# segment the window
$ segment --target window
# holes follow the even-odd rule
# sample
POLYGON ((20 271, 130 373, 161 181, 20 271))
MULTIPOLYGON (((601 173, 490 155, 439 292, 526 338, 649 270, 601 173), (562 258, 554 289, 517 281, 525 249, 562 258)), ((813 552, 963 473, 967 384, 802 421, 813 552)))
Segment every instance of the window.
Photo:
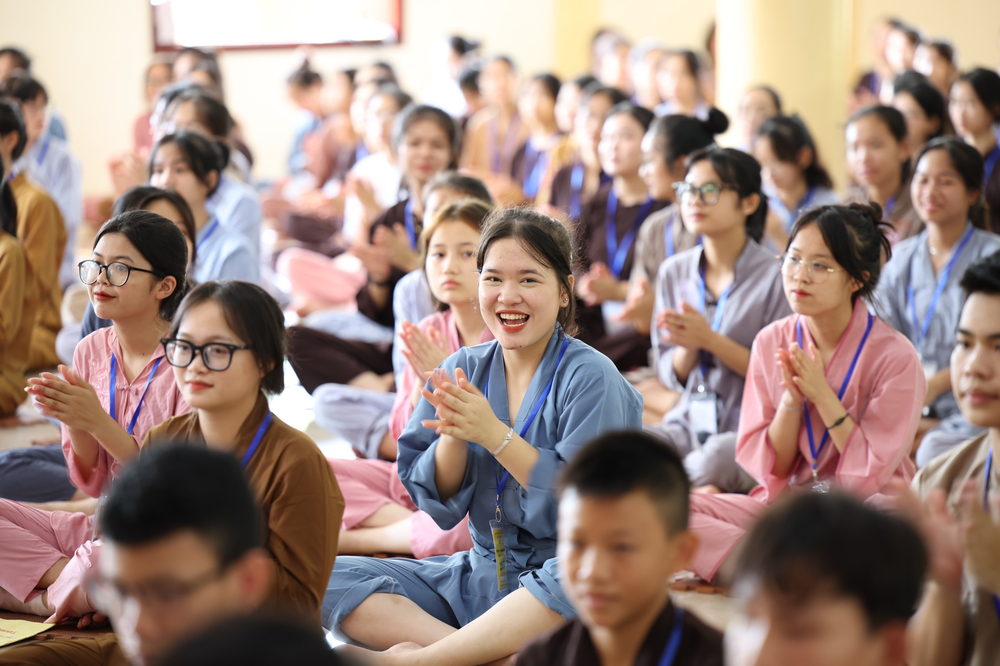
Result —
POLYGON ((401 35, 401 0, 151 0, 155 51, 167 51, 185 47, 219 48, 227 50, 289 47, 307 45, 399 44, 401 35))

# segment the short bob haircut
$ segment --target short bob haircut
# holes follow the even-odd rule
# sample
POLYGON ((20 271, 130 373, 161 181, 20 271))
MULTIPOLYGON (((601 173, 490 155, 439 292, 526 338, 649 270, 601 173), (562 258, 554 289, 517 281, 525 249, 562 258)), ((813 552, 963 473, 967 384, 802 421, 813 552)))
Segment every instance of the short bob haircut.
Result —
POLYGON ((574 258, 572 239, 566 227, 555 219, 525 207, 513 207, 494 211, 484 224, 477 255, 477 270, 482 271, 488 250, 494 242, 509 238, 516 240, 535 260, 554 271, 559 282, 568 294, 568 305, 560 307, 557 321, 567 335, 574 335, 577 329, 575 322, 575 297, 570 278, 573 274, 574 258))
MULTIPOLYGON (((450 204, 439 210, 429 224, 423 228, 419 240, 419 247, 422 265, 426 264, 429 244, 434 233, 441 224, 448 222, 461 222, 481 233, 485 221, 492 210, 492 206, 485 201, 471 198, 450 204)), ((431 297, 440 312, 448 309, 448 305, 437 300, 431 289, 431 297)), ((427 279, 425 271, 423 279, 427 279)))
MULTIPOLYGON (((188 253, 184 235, 173 222, 159 215, 143 210, 132 210, 116 215, 102 225, 95 238, 93 245, 95 249, 101 238, 110 233, 121 233, 130 242, 149 263, 155 279, 161 280, 168 276, 174 277, 176 285, 172 293, 160 302, 159 310, 160 318, 170 322, 188 289, 187 277, 188 253)), ((138 273, 129 278, 130 282, 137 276, 146 274, 138 273)))
POLYGON ((265 372, 260 388, 267 395, 277 395, 284 390, 284 362, 287 351, 286 333, 282 311, 276 301, 264 290, 255 284, 233 280, 206 282, 193 289, 181 303, 174 318, 168 337, 176 338, 185 314, 193 308, 210 301, 217 303, 222 310, 228 326, 249 347, 259 366, 265 372))

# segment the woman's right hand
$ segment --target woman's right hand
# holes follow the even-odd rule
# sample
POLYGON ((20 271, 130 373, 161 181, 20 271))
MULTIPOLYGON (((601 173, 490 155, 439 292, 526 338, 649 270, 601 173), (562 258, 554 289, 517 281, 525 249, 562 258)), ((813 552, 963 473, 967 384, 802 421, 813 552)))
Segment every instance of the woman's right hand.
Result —
POLYGON ((439 366, 450 354, 447 342, 438 330, 429 327, 426 332, 411 322, 403 321, 400 336, 405 345, 402 353, 418 376, 426 378, 427 374, 439 366))
POLYGON ((779 349, 776 355, 776 360, 781 371, 782 380, 781 385, 785 390, 782 400, 787 407, 800 406, 804 401, 804 397, 797 387, 794 381, 795 374, 792 363, 792 354, 796 345, 792 344, 788 349, 779 349))

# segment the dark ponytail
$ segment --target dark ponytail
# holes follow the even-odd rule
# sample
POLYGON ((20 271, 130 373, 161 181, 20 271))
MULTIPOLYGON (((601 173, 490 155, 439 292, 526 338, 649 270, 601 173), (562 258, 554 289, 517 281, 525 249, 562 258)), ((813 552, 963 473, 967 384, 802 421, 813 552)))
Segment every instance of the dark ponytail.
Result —
POLYGON ((882 209, 879 204, 872 202, 867 204, 859 203, 821 206, 804 213, 795 223, 790 233, 788 244, 789 249, 795 237, 804 227, 815 223, 834 259, 850 277, 858 281, 863 286, 852 295, 852 303, 859 297, 869 301, 879 280, 883 264, 892 257, 892 249, 888 234, 893 229, 889 223, 882 221, 882 209))
POLYGON ((19 136, 19 140, 12 153, 12 160, 15 161, 20 158, 26 146, 27 139, 27 135, 25 126, 18 102, 10 98, 0 98, 0 138, 13 132, 18 132, 19 136))
POLYGON ((229 156, 229 148, 221 143, 207 138, 196 132, 181 131, 163 137, 156 143, 150 153, 149 160, 149 170, 151 174, 154 161, 160 148, 167 144, 174 144, 181 151, 187 164, 201 183, 210 187, 209 196, 216 191, 223 172, 228 164, 229 156), (214 186, 210 185, 209 175, 213 170, 218 174, 214 186))
POLYGON ((169 322, 188 289, 186 276, 188 261, 187 245, 183 234, 173 222, 159 215, 143 210, 133 210, 114 216, 101 227, 94 241, 95 248, 102 237, 109 233, 122 233, 150 264, 157 278, 161 280, 169 275, 176 279, 176 286, 173 292, 160 302, 160 317, 169 322))
POLYGON ((688 173, 697 162, 708 160, 724 185, 735 190, 741 200, 756 194, 760 201, 755 211, 746 217, 746 234, 758 243, 762 240, 765 228, 767 211, 767 197, 762 190, 761 168, 759 163, 753 156, 736 149, 713 146, 693 153, 688 159, 686 167, 688 173))
POLYGON ((5 232, 16 238, 17 236, 17 206, 11 189, 7 180, 2 161, 0 161, 0 231, 5 232))
POLYGON ((803 173, 808 187, 822 187, 832 189, 833 185, 831 178, 821 162, 813 139, 806 125, 796 114, 792 116, 775 116, 765 121, 757 131, 754 137, 755 143, 758 138, 765 137, 770 141, 772 151, 779 161, 795 164, 798 168, 798 154, 804 148, 808 148, 812 154, 812 160, 803 173))
POLYGON ((967 217, 974 226, 981 229, 987 229, 987 221, 988 217, 984 195, 983 179, 984 175, 984 160, 978 149, 955 137, 940 137, 929 141, 922 147, 915 160, 915 164, 919 165, 921 159, 928 153, 934 150, 941 150, 945 151, 952 166, 962 179, 967 191, 971 192, 975 191, 979 192, 979 197, 969 208, 967 217))
POLYGON ((668 167, 678 159, 715 143, 715 136, 726 131, 729 126, 729 120, 725 113, 713 107, 710 109, 708 118, 703 120, 687 115, 672 115, 657 117, 651 124, 649 130, 653 137, 653 145, 658 152, 663 155, 668 167))
MULTIPOLYGON (((19 133, 19 140, 12 154, 12 160, 16 160, 23 152, 26 142, 26 132, 18 104, 8 99, 0 99, 0 138, 15 131, 19 133)), ((2 161, 0 161, 0 229, 15 237, 17 236, 17 206, 2 161)))

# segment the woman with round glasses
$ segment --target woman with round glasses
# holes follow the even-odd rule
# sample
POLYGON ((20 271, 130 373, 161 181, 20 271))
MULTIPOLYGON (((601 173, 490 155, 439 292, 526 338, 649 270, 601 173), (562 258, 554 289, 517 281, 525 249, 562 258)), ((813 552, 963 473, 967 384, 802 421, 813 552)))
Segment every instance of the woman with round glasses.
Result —
POLYGON ((853 204, 849 206, 824 206, 811 210, 796 221, 781 266, 783 290, 795 314, 767 326, 757 335, 750 355, 736 447, 736 460, 760 484, 749 494, 692 494, 691 524, 702 540, 691 569, 704 578, 728 579, 731 554, 764 508, 790 490, 824 492, 835 486, 876 504, 893 478, 909 482, 916 470, 909 456, 927 387, 918 357, 908 339, 868 312, 868 302, 881 274, 882 257, 892 253, 881 209, 877 204, 853 204))
MULTIPOLYGON (((146 433, 157 424, 190 410, 163 361, 164 352, 160 342, 186 289, 187 250, 184 237, 173 222, 148 211, 134 211, 111 218, 98 232, 91 259, 80 263, 79 275, 87 285, 97 316, 112 320, 113 327, 98 330, 83 340, 75 350, 73 368, 59 367, 61 376, 49 372, 30 380, 29 392, 41 414, 62 421, 62 448, 72 486, 57 474, 42 474, 32 482, 40 486, 55 482, 52 488, 37 491, 72 494, 74 486, 90 497, 97 497, 122 464, 134 458, 146 433)), ((62 618, 81 616, 92 611, 80 586, 91 564, 94 517, 80 512, 46 511, 0 499, 0 607, 62 618)), ((41 468, 26 469, 26 474, 36 474, 41 468)))
POLYGON ((262 507, 265 529, 265 545, 275 562, 275 583, 271 595, 273 604, 319 620, 319 611, 336 555, 344 500, 331 467, 310 437, 281 421, 270 412, 267 398, 283 391, 286 340, 283 316, 277 303, 260 287, 243 281, 205 282, 191 291, 181 304, 170 329, 162 340, 177 386, 194 412, 172 418, 149 432, 143 446, 155 446, 157 441, 182 441, 230 452, 241 462, 262 507))
POLYGON ((779 269, 772 254, 759 245, 765 226, 767 199, 761 189, 760 166, 754 158, 738 150, 713 147, 694 152, 688 160, 686 179, 675 184, 682 220, 691 237, 701 236, 702 244, 670 257, 659 268, 655 282, 655 327, 651 335, 658 378, 667 389, 681 393, 678 403, 650 431, 671 441, 683 457, 693 485, 714 486, 725 491, 745 491, 754 484, 735 462, 736 433, 751 344, 761 328, 791 313, 781 288, 779 269))

